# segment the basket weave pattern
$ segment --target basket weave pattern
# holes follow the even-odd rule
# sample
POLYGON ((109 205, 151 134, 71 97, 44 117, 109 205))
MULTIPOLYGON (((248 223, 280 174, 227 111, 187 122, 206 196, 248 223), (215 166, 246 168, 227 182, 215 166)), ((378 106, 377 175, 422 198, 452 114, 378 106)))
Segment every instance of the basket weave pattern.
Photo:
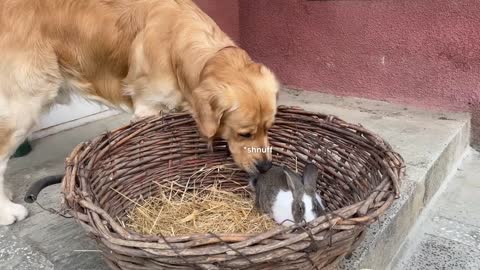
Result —
MULTIPOLYGON (((201 168, 220 165, 236 168, 224 141, 214 143, 214 152, 208 152, 206 143, 198 135, 194 120, 188 114, 180 113, 148 118, 107 133, 76 147, 67 160, 65 177, 62 186, 64 197, 64 206, 96 241, 109 266, 113 269, 327 269, 334 267, 361 242, 368 224, 375 222, 388 208, 399 194, 399 187, 405 168, 403 159, 381 138, 360 126, 347 123, 336 117, 307 111, 292 107, 279 107, 275 124, 269 132, 274 162, 302 171, 307 161, 314 161, 319 169, 318 189, 329 213, 309 223, 288 228, 280 226, 270 231, 255 235, 239 234, 205 234, 170 237, 140 235, 125 228, 121 223, 133 203, 128 198, 146 198, 159 190, 153 182, 188 184, 189 177, 201 168)), ((248 183, 248 176, 239 169, 232 177, 234 181, 223 183, 222 188, 232 190, 248 183)), ((203 183, 209 183, 215 179, 206 177, 203 183)))

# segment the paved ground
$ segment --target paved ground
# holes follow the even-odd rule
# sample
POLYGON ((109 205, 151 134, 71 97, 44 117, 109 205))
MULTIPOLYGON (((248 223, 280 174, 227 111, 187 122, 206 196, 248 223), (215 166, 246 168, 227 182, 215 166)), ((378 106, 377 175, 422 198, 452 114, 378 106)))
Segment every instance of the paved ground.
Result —
MULTIPOLYGON (((31 214, 27 219, 10 227, 0 227, 0 270, 34 270, 38 269, 79 270, 102 270, 107 268, 96 250, 94 242, 87 238, 83 229, 71 219, 66 219, 43 210, 37 205, 26 205, 31 214)), ((124 115, 119 115, 44 138, 33 142, 34 151, 24 157, 11 160, 6 175, 7 183, 14 192, 16 202, 24 204, 23 197, 28 187, 32 182, 45 176, 63 173, 65 159, 76 145, 106 131, 122 125, 128 122, 128 117, 124 115)), ((40 194, 38 203, 47 208, 59 209, 60 200, 59 185, 49 187, 40 194)))
POLYGON ((472 151, 466 158, 452 179, 442 187, 442 192, 438 193, 424 213, 422 219, 409 237, 409 241, 399 260, 393 268, 395 270, 476 270, 480 269, 480 152, 472 151))
MULTIPOLYGON (((390 104, 359 99, 341 98, 318 94, 289 93, 281 95, 282 104, 301 105, 308 109, 337 115, 350 122, 359 123, 379 134, 404 156, 408 165, 407 172, 407 182, 412 183, 424 176, 459 129, 463 129, 468 118, 463 114, 454 114, 432 113, 390 104)), ((28 205, 30 216, 25 220, 12 226, 0 228, 0 270, 44 269, 75 270, 102 270, 106 268, 92 242, 86 237, 84 232, 73 220, 60 217, 45 211, 36 205, 28 205)), ((10 161, 6 178, 13 188, 16 202, 22 202, 27 186, 35 180, 45 176, 61 173, 63 169, 63 162, 72 149, 79 143, 103 132, 128 122, 126 116, 118 116, 83 126, 36 141, 33 145, 34 151, 28 156, 10 161)), ((46 189, 40 196, 39 203, 46 207, 59 208, 59 186, 53 186, 46 189)), ((391 218, 384 218, 382 225, 391 218)), ((403 185, 408 191, 409 185, 403 185)), ((381 225, 376 229, 377 233, 381 225)))

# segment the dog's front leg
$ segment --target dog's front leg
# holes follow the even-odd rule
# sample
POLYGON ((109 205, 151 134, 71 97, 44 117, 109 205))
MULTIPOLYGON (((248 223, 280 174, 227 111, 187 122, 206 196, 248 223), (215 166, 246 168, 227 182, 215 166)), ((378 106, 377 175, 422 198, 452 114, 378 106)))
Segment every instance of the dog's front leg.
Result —
MULTIPOLYGON (((26 218, 28 214, 27 209, 22 205, 12 202, 13 194, 5 187, 5 174, 9 157, 24 140, 28 135, 33 125, 35 119, 30 115, 25 115, 13 113, 9 116, 4 116, 0 118, 0 225, 9 225, 26 218)), ((10 112, 14 111, 15 108, 10 107, 10 112)))
POLYGON ((6 189, 4 181, 5 179, 4 175, 7 168, 8 158, 2 157, 0 161, 0 225, 9 225, 17 221, 23 220, 27 217, 28 213, 27 209, 23 205, 14 203, 11 201, 12 197, 12 193, 6 189))
POLYGON ((9 225, 17 221, 23 220, 28 214, 27 209, 23 206, 19 204, 15 204, 10 200, 8 192, 5 188, 4 181, 4 175, 6 168, 8 160, 7 158, 3 158, 0 161, 0 225, 9 225))

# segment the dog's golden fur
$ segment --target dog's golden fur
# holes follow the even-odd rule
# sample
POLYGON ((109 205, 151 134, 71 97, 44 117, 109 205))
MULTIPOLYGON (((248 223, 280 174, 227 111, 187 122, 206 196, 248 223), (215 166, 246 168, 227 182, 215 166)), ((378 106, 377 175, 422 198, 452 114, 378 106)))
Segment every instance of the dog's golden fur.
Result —
POLYGON ((241 49, 204 13, 190 0, 4 0, 0 4, 0 224, 10 224, 27 216, 25 208, 6 199, 3 183, 4 168, 9 157, 19 144, 31 131, 41 113, 56 103, 66 103, 70 94, 77 94, 89 99, 133 112, 136 117, 151 116, 162 110, 189 110, 196 120, 200 133, 208 140, 218 137, 226 139, 237 165, 252 173, 256 173, 259 162, 272 159, 269 154, 247 152, 244 147, 268 147, 267 131, 274 121, 278 83, 271 71, 263 65, 254 62, 245 51, 241 49))

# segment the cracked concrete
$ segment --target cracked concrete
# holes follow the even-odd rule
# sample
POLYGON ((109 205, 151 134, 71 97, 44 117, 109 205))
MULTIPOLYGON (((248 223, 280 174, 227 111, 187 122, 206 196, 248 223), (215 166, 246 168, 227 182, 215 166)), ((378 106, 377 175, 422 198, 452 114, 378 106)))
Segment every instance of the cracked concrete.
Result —
POLYGON ((28 269, 33 269, 30 267, 35 266, 35 269, 49 270, 53 270, 54 266, 42 253, 35 249, 28 243, 24 239, 13 234, 10 234, 6 228, 0 228, 0 262, 1 269, 5 270, 28 269))
POLYGON ((460 270, 475 270, 480 269, 480 209, 478 202, 480 195, 480 153, 473 149, 466 157, 454 176, 441 187, 441 191, 433 198, 415 228, 410 234, 402 249, 392 264, 392 270, 435 270, 439 269, 460 270))

